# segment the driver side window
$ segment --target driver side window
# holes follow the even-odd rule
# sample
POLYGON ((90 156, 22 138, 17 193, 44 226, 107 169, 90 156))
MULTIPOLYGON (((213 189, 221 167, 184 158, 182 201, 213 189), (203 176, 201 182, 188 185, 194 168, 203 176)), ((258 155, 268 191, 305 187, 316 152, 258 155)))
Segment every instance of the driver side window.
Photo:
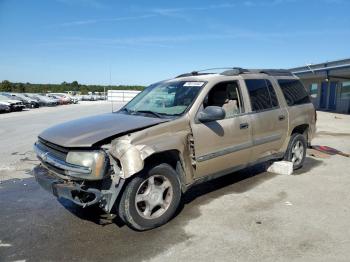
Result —
POLYGON ((205 108, 209 106, 218 106, 223 108, 226 114, 225 119, 231 118, 235 116, 244 112, 241 96, 239 89, 238 82, 236 81, 232 81, 228 82, 223 82, 216 85, 210 90, 208 94, 203 103, 203 107, 205 108))

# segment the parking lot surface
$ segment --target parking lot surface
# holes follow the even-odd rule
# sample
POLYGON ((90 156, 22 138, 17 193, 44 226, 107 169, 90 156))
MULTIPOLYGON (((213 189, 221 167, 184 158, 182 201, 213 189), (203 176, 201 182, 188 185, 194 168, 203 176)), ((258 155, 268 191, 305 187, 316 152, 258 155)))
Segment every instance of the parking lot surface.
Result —
MULTIPOLYGON (((140 233, 131 230, 119 222, 103 226, 99 224, 99 217, 95 209, 80 209, 66 201, 58 201, 37 185, 29 172, 36 161, 31 147, 40 131, 54 124, 88 115, 111 112, 111 105, 105 102, 95 102, 51 108, 44 108, 26 112, 0 115, 0 261, 174 261, 349 261, 350 253, 350 204, 349 183, 350 159, 336 154, 325 158, 308 156, 303 168, 291 176, 276 175, 265 172, 265 165, 256 166, 195 187, 186 193, 183 205, 177 216, 169 223, 158 229, 140 233)), ((329 146, 348 153, 350 149, 350 116, 318 112, 318 134, 312 144, 329 146)))

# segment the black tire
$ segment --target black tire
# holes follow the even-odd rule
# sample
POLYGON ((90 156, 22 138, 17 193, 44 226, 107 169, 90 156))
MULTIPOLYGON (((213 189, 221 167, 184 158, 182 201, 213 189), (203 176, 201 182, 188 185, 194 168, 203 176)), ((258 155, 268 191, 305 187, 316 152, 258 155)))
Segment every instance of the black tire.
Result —
POLYGON ((178 179, 178 175, 174 169, 168 164, 160 164, 142 172, 134 177, 132 177, 130 181, 127 185, 122 195, 119 205, 118 210, 118 214, 121 219, 131 228, 138 231, 143 231, 155 228, 160 226, 168 222, 172 218, 176 211, 179 205, 181 198, 181 188, 180 183, 178 179), (135 203, 136 203, 135 199, 137 194, 140 187, 146 180, 155 175, 160 175, 165 177, 170 183, 172 187, 172 198, 168 207, 164 213, 160 216, 153 219, 148 218, 148 219, 140 215, 135 203))
POLYGON ((295 163, 293 163, 293 169, 296 170, 301 168, 302 167, 305 160, 306 153, 307 147, 307 142, 305 136, 301 134, 297 133, 296 133, 291 136, 290 141, 285 154, 284 160, 292 162, 293 158, 293 148, 298 144, 296 143, 301 143, 303 147, 303 151, 301 155, 302 159, 299 161, 295 163))

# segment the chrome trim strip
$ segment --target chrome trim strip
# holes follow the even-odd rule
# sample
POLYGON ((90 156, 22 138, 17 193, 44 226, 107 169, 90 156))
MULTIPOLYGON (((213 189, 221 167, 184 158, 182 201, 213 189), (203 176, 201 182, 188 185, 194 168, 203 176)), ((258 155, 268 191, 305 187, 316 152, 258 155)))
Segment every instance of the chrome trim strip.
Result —
POLYGON ((208 161, 207 160, 228 154, 245 149, 249 148, 253 146, 253 144, 252 142, 249 142, 240 144, 230 147, 226 148, 222 150, 211 153, 201 156, 200 155, 197 159, 198 162, 208 161))
POLYGON ((257 139, 253 139, 253 142, 248 142, 240 144, 230 147, 214 152, 201 156, 199 156, 196 160, 196 161, 201 162, 209 160, 217 157, 236 152, 242 150, 247 149, 251 147, 260 145, 271 142, 276 141, 282 138, 282 134, 275 134, 273 135, 264 137, 257 139))
POLYGON ((255 146, 260 145, 271 142, 276 141, 282 138, 282 134, 273 134, 275 135, 266 136, 261 138, 255 139, 253 139, 253 145, 255 146))
POLYGON ((40 149, 37 145, 38 144, 34 144, 33 148, 39 159, 45 163, 51 164, 51 165, 64 170, 83 174, 91 174, 91 169, 87 167, 80 166, 71 164, 59 159, 55 157, 51 154, 40 149))

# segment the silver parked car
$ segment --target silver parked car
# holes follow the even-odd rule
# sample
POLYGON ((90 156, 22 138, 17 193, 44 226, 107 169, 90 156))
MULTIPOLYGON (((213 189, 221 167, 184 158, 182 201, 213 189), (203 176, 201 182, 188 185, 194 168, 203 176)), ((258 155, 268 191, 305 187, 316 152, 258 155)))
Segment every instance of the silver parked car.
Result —
POLYGON ((10 104, 10 110, 13 111, 22 111, 25 107, 25 106, 22 101, 18 100, 12 99, 6 96, 0 94, 0 102, 6 102, 10 104))
POLYGON ((7 113, 11 111, 10 104, 10 103, 0 101, 0 112, 2 113, 6 112, 7 113))

